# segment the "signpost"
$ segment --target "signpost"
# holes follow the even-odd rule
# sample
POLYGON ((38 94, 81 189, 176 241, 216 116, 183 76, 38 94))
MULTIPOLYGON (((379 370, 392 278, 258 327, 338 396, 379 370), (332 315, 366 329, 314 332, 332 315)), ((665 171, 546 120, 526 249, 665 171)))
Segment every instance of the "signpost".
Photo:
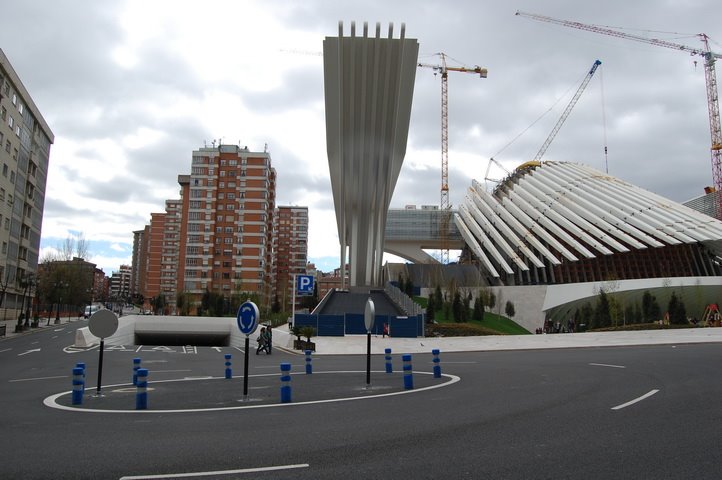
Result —
POLYGON ((248 371, 250 342, 249 341, 249 336, 256 331, 258 325, 259 313, 258 306, 253 302, 248 300, 239 307, 237 315, 237 324, 241 333, 246 335, 245 341, 244 370, 244 400, 246 400, 248 395, 248 371))
POLYGON ((366 383, 368 387, 370 384, 370 375, 371 353, 371 330, 373 329, 375 318, 375 306, 373 301, 369 298, 366 303, 364 315, 364 320, 367 331, 367 362, 366 383))
POLYGON ((97 311, 90 316, 88 325, 90 333, 101 339, 99 350, 98 376, 96 393, 97 397, 101 395, 101 388, 103 361, 104 343, 104 339, 111 336, 117 331, 118 325, 118 317, 112 311, 103 309, 97 311))
POLYGON ((292 326, 295 326, 295 316, 296 296, 299 295, 304 296, 313 295, 314 287, 314 275, 300 275, 296 274, 294 277, 294 284, 292 300, 292 326))

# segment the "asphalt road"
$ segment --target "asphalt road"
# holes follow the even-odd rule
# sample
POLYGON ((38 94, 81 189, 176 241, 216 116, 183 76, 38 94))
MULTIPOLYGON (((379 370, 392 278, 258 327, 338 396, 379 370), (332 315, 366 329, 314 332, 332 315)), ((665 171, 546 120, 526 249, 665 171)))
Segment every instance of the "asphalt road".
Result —
MULTIPOLYGON (((44 405, 46 398, 71 389, 71 371, 76 362, 87 363, 87 405, 102 399, 91 400, 97 377, 98 350, 80 351, 70 348, 79 322, 0 340, 0 470, 3 478, 178 478, 181 473, 192 478, 238 479, 497 478, 655 478, 722 478, 722 411, 721 346, 717 344, 442 354, 442 371, 460 378, 437 388, 357 400, 272 406, 267 398, 261 408, 182 412, 106 413, 61 410, 44 405)), ((127 346, 104 350, 103 391, 108 394, 131 381, 132 357, 141 357, 153 381, 223 376, 223 353, 233 353, 234 377, 242 374, 243 354, 235 348, 127 346)), ((357 397, 370 396, 365 388, 365 356, 324 356, 314 358, 314 372, 355 371, 357 376, 326 374, 326 386, 316 396, 323 400, 332 388, 345 388, 357 397)), ((278 388, 277 377, 279 362, 292 362, 294 372, 303 371, 304 357, 276 350, 272 356, 250 356, 250 397, 261 397, 278 388)), ((233 381, 239 389, 234 401, 216 401, 217 407, 242 406, 242 378, 179 382, 185 389, 175 401, 185 403, 183 395, 214 403, 214 385, 225 388, 233 381)), ((430 354, 414 356, 415 379, 429 385, 430 354)), ((383 373, 373 373, 371 385, 388 394, 383 373)), ((373 356, 373 371, 384 371, 384 356, 373 356)), ((159 387, 148 394, 152 411, 154 396, 173 394, 159 387)))

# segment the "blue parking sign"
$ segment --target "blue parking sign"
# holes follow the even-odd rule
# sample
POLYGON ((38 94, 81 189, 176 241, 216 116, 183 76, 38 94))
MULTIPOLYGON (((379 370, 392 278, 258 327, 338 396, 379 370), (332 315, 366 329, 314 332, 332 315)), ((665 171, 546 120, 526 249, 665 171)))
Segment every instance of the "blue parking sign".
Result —
POLYGON ((314 287, 314 277, 311 275, 296 275, 296 290, 298 295, 312 295, 314 287))

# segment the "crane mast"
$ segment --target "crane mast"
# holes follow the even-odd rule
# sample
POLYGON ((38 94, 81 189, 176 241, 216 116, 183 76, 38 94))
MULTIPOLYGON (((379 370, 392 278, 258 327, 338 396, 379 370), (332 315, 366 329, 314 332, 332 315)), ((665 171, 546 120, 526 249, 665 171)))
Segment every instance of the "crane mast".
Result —
POLYGON ((445 53, 437 53, 441 58, 441 65, 436 65, 421 63, 417 64, 420 67, 433 68, 434 74, 441 73, 441 183, 440 196, 441 224, 439 229, 440 233, 441 249, 441 264, 449 264, 448 231, 450 220, 450 211, 448 177, 448 71, 479 74, 480 78, 487 78, 487 69, 476 66, 474 68, 458 67, 451 67, 447 65, 445 53))
POLYGON ((539 161, 544 154, 569 115, 587 86, 601 62, 600 60, 596 60, 593 64, 590 70, 583 80, 581 84, 554 127, 548 137, 535 156, 532 161, 539 161))
MULTIPOLYGON (((542 15, 517 11, 516 15, 563 26, 635 41, 682 51, 703 57, 704 63, 711 142, 711 158, 714 188, 718 191, 722 191, 722 132, 720 121, 719 102, 715 67, 716 59, 722 58, 722 54, 712 52, 709 47, 709 37, 703 33, 697 35, 703 43, 703 48, 696 48, 659 39, 649 38, 599 26, 558 19, 542 15)), ((720 197, 721 204, 717 206, 716 218, 722 219, 722 197, 720 197)))

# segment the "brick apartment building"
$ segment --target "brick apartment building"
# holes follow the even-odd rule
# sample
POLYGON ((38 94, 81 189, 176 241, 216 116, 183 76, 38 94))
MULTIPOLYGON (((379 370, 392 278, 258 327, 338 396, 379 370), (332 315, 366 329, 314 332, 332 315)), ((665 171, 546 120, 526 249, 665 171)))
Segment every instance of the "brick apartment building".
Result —
MULTIPOLYGON (((295 206, 279 206, 276 211, 274 222, 274 291, 274 296, 278 301, 284 311, 291 311, 291 305, 293 297, 293 286, 294 276, 298 274, 306 274, 307 270, 308 234, 308 208, 295 206)), ((301 298, 297 298, 297 308, 301 298)))
POLYGON ((216 292, 226 297, 243 292, 259 293, 268 305, 273 295, 273 225, 276 191, 276 175, 268 152, 251 152, 248 148, 234 145, 221 145, 197 149, 192 155, 191 173, 178 175, 181 199, 167 201, 165 213, 151 213, 151 223, 142 231, 135 232, 133 259, 134 286, 146 301, 162 293, 166 302, 165 313, 175 313, 177 296, 184 295, 194 307, 199 305, 205 291, 216 292))

